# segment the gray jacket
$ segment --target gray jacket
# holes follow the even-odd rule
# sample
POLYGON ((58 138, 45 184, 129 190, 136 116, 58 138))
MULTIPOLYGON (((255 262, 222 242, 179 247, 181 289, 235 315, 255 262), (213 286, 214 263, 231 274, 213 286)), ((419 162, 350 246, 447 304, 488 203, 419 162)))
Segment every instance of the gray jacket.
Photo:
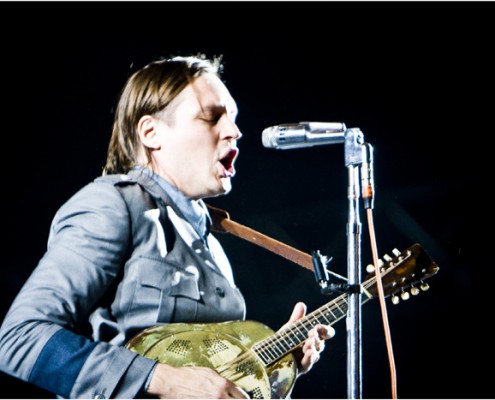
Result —
POLYGON ((136 334, 149 326, 174 322, 217 322, 245 318, 245 301, 233 280, 229 262, 218 241, 210 233, 206 246, 167 195, 152 179, 138 171, 132 171, 127 175, 110 175, 100 177, 80 190, 59 209, 52 223, 46 252, 14 301, 0 328, 0 370, 66 398, 134 398, 143 396, 143 386, 155 362, 122 347, 136 334))

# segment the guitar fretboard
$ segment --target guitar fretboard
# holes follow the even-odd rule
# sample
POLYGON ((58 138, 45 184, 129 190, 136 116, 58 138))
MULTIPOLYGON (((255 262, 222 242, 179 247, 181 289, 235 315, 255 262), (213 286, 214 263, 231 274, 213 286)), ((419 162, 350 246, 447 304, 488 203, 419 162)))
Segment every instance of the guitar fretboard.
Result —
MULTIPOLYGON (((289 353, 306 340, 309 331, 318 324, 331 325, 346 316, 348 308, 347 294, 343 294, 314 311, 295 323, 258 342, 251 348, 266 367, 289 353)), ((439 268, 427 253, 423 250, 419 244, 415 244, 398 255, 379 268, 385 296, 389 296, 415 284, 420 283, 421 290, 426 290, 423 280, 437 273, 439 268)), ((377 295, 377 276, 372 276, 362 284, 361 305, 377 295)))
MULTIPOLYGON (((309 314, 297 322, 267 338, 255 344, 252 349, 259 357, 266 366, 276 361, 293 350, 306 339, 309 331, 314 327, 319 324, 331 325, 344 317, 347 313, 348 308, 347 295, 343 294, 325 305, 309 314)), ((362 303, 363 303, 372 297, 363 297, 362 303)))

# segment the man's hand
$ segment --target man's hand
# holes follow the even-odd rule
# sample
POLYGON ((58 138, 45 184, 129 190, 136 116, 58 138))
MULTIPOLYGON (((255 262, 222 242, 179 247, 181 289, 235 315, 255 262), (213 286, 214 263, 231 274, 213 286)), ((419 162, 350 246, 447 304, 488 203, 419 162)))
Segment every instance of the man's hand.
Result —
MULTIPOLYGON (((325 345, 325 341, 331 338, 335 335, 335 331, 332 326, 318 324, 308 332, 308 337, 304 342, 302 346, 295 351, 295 354, 298 365, 298 373, 301 374, 308 372, 312 367, 320 358, 320 354, 324 349, 325 345)), ((307 307, 303 302, 298 302, 295 306, 288 322, 281 327, 283 329, 296 322, 305 316, 307 307)))
POLYGON ((229 399, 233 398, 242 399, 249 399, 247 393, 230 381, 220 375, 212 369, 204 367, 175 367, 164 364, 158 364, 153 374, 152 379, 148 388, 148 394, 154 397, 160 398, 189 399, 195 398, 208 399, 229 399))

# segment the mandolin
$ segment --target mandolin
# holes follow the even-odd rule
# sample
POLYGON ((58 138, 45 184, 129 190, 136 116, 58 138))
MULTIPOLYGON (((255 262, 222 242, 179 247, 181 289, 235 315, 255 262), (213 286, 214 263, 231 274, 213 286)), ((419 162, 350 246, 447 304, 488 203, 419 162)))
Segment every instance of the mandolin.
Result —
MULTIPOLYGON (((286 398, 290 396, 297 376, 297 366, 292 351, 303 343, 309 331, 318 324, 332 325, 346 316, 348 308, 347 294, 342 294, 293 324, 276 332, 262 323, 248 320, 230 321, 218 323, 176 323, 154 326, 140 332, 127 343, 126 347, 146 357, 175 366, 195 366, 210 367, 246 391, 251 398, 259 399, 272 398, 286 398)), ((385 262, 380 267, 383 291, 386 297, 391 296, 395 305, 399 296, 406 299, 409 293, 416 295, 422 290, 427 290, 428 286, 424 281, 438 272, 439 267, 418 243, 401 252, 394 250, 394 256, 384 256, 385 262)), ((375 272, 370 272, 362 284, 362 304, 378 296, 375 272)))

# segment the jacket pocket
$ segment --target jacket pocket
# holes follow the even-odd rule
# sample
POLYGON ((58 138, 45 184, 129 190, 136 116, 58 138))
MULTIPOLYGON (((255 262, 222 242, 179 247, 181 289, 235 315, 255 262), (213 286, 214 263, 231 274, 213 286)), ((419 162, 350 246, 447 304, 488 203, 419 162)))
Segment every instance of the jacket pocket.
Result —
POLYGON ((199 273, 196 267, 190 266, 183 268, 179 268, 173 265, 152 259, 141 258, 138 270, 138 283, 133 304, 144 314, 148 314, 153 323, 186 322, 194 321, 197 315, 198 309, 198 303, 201 299, 199 284, 199 273))

